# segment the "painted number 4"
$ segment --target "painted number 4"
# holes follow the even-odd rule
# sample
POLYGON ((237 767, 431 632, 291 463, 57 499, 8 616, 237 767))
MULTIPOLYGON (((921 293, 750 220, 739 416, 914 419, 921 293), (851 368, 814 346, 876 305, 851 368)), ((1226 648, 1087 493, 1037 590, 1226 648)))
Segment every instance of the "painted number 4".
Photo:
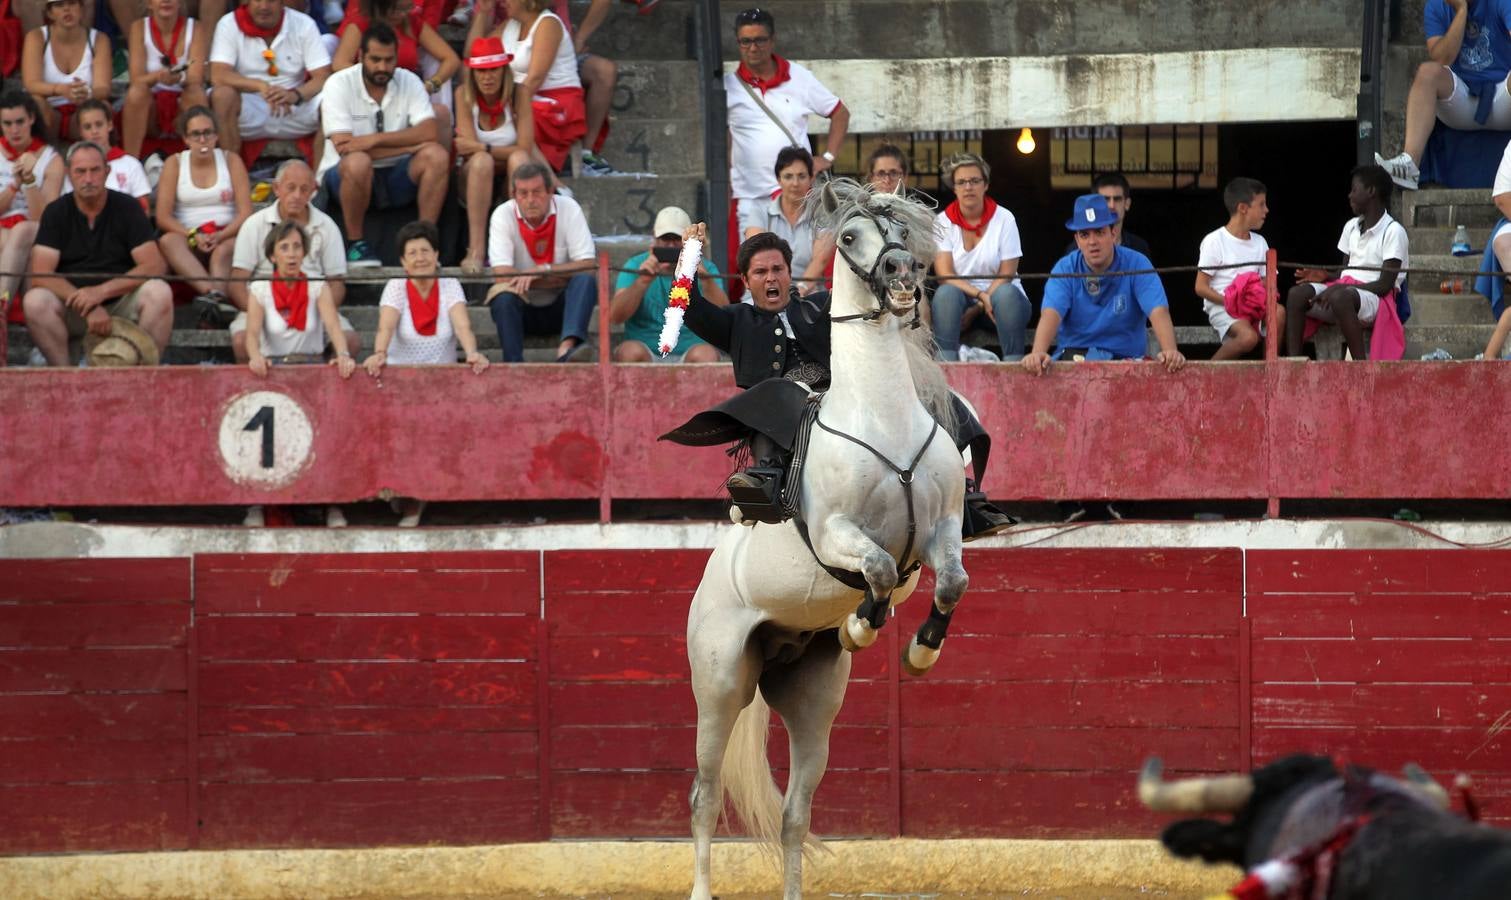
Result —
POLYGON ((223 467, 227 475, 238 484, 269 488, 282 487, 298 479, 313 458, 314 435, 311 420, 299 403, 288 395, 277 391, 261 390, 235 396, 226 406, 219 423, 218 446, 223 467))

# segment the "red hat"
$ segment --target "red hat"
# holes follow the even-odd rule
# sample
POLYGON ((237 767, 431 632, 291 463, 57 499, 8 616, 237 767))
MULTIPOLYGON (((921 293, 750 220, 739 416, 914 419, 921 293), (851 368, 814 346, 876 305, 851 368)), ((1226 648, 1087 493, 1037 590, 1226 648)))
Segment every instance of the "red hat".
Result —
POLYGON ((490 69, 503 67, 511 63, 514 58, 513 54, 505 52, 501 37, 484 37, 473 40, 471 51, 466 63, 469 68, 476 69, 490 69))

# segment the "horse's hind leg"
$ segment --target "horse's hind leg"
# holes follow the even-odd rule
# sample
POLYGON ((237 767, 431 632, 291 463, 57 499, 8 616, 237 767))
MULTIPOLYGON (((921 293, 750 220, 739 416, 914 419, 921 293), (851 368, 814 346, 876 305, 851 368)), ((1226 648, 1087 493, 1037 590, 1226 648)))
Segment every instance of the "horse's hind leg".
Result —
POLYGON ((696 748, 697 771, 689 797, 695 853, 695 877, 691 900, 711 900, 711 844, 724 803, 721 771, 732 730, 742 709, 752 701, 761 669, 759 653, 749 640, 750 627, 726 610, 700 616, 696 599, 688 635, 688 652, 698 713, 696 748))
POLYGON ((892 594, 899 580, 896 562, 889 553, 867 536, 853 522, 835 515, 826 521, 821 546, 815 549, 823 562, 841 569, 861 572, 868 585, 866 597, 855 612, 839 628, 839 640, 844 649, 854 652, 869 646, 875 641, 878 630, 885 622, 892 594))
POLYGON ((781 835, 784 868, 784 900, 799 900, 802 892, 803 849, 809 835, 812 799, 827 767, 831 727, 843 701, 851 666, 850 654, 842 651, 837 641, 826 632, 815 638, 801 657, 792 664, 768 671, 761 679, 761 692, 771 707, 779 713, 789 734, 790 772, 784 800, 781 835))
POLYGON ((937 661, 953 612, 968 585, 968 577, 963 567, 959 519, 954 516, 938 521, 931 539, 923 553, 924 562, 935 572, 935 591, 929 614, 902 654, 902 663, 905 671, 912 676, 923 676, 937 661))

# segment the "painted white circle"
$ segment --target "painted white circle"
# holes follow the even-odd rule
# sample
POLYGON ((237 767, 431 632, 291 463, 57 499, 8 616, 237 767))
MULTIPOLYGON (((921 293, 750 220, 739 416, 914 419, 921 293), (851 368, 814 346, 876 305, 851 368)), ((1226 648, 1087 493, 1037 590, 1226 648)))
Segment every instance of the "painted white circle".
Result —
POLYGON ((223 466, 230 478, 240 484, 267 487, 282 487, 297 479, 312 458, 313 430, 309 418, 297 402, 287 395, 272 391, 256 391, 238 396, 228 403, 219 423, 218 445, 223 466))

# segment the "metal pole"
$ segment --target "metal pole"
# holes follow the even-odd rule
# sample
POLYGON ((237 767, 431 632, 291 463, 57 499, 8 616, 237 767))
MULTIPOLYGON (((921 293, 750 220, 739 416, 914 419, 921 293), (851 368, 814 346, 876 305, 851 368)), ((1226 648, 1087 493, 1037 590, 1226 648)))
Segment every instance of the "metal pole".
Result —
POLYGON ((723 82, 723 64, 720 31, 721 25, 719 0, 698 0, 694 7, 695 46, 704 124, 704 179, 699 192, 699 214, 708 226, 708 244, 705 248, 705 257, 714 260, 723 272, 730 272, 730 262, 727 258, 730 190, 728 150, 727 102, 723 82))
POLYGON ((1383 115, 1383 64, 1385 49, 1385 40, 1389 17, 1387 5, 1391 0, 1366 0, 1363 15, 1361 54, 1360 85, 1356 106, 1357 126, 1357 164, 1364 165, 1372 163, 1380 145, 1379 131, 1383 115))

